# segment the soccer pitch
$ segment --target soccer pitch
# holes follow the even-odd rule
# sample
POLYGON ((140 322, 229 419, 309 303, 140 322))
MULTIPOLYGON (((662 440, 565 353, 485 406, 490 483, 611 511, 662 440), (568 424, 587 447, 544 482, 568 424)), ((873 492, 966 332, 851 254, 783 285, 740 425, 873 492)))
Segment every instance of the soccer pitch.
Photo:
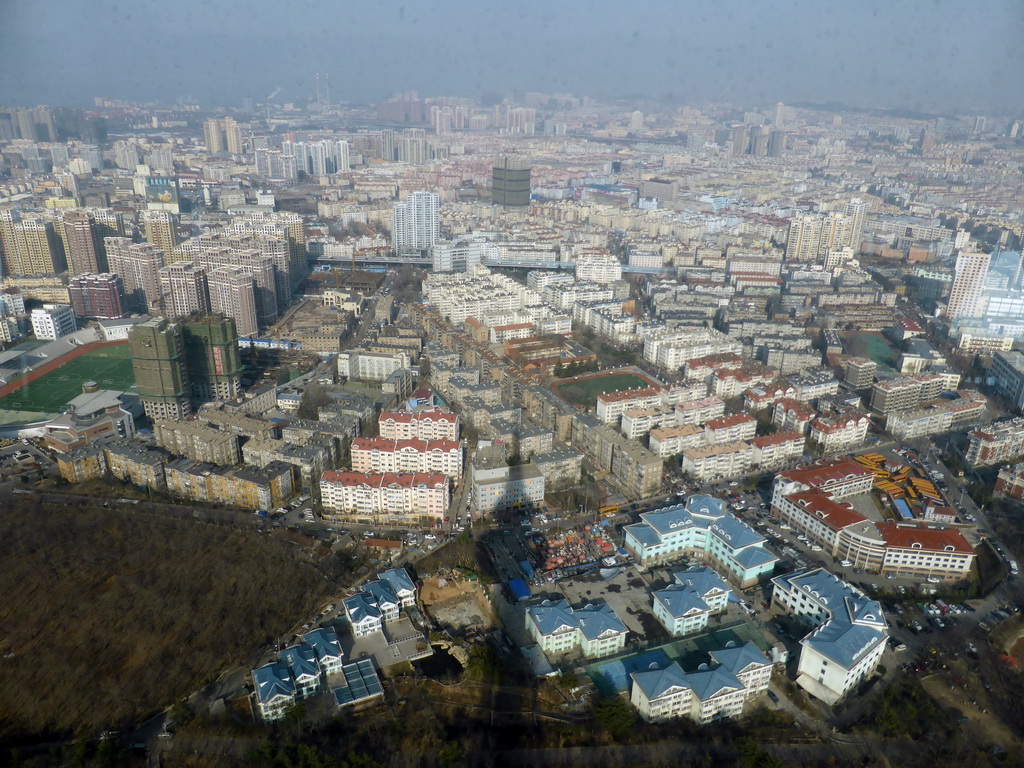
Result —
POLYGON ((597 395, 630 389, 639 389, 651 386, 651 382, 631 373, 616 373, 602 376, 591 376, 575 381, 564 381, 557 384, 557 389, 570 401, 581 404, 593 405, 596 400, 597 395))
POLYGON ((134 378, 129 348, 126 344, 106 348, 87 353, 46 374, 39 379, 0 399, 0 409, 49 413, 60 413, 67 402, 82 393, 82 384, 87 381, 95 381, 100 389, 110 389, 124 391, 134 391, 134 378))

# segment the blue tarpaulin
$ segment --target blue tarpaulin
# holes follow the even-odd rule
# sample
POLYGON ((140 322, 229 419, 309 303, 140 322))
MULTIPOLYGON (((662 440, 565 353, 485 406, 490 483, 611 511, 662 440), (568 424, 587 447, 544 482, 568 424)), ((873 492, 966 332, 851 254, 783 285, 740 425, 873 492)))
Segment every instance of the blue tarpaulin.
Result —
POLYGON ((525 599, 530 597, 531 593, 529 588, 523 579, 511 579, 508 584, 513 597, 517 600, 525 599))

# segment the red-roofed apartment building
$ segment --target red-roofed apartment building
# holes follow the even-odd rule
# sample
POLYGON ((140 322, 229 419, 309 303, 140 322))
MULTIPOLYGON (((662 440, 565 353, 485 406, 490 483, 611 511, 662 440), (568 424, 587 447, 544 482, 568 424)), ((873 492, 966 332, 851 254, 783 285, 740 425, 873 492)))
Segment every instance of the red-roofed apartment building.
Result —
POLYGON ((598 395, 596 399, 596 415, 599 420, 606 424, 618 425, 620 419, 625 411, 640 408, 653 408, 663 403, 661 390, 651 387, 634 390, 627 390, 607 393, 598 395))
POLYGON ((778 470, 800 459, 803 454, 805 443, 805 436, 799 432, 778 432, 774 434, 754 438, 749 441, 754 451, 754 463, 762 472, 778 470))
POLYGON ((326 515, 349 515, 378 518, 383 517, 389 521, 406 522, 415 517, 429 517, 439 521, 444 517, 449 506, 451 487, 450 478, 442 474, 415 473, 411 474, 365 473, 342 471, 328 471, 322 475, 320 483, 322 505, 326 515))
POLYGON ((382 412, 379 418, 379 437, 391 440, 407 440, 411 439, 428 440, 459 440, 459 415, 437 408, 433 409, 411 412, 400 411, 396 412, 382 412))
POLYGON ((406 473, 419 472, 438 473, 457 478, 461 476, 463 468, 462 446, 459 442, 448 440, 425 441, 417 439, 394 440, 379 437, 375 438, 357 438, 352 441, 350 452, 353 471, 376 473, 397 472, 406 473))
POLYGON ((874 474, 857 463, 846 458, 781 472, 773 485, 772 511, 836 559, 873 572, 914 577, 936 577, 949 581, 960 581, 969 574, 976 554, 958 529, 918 521, 912 522, 874 521, 867 518, 847 503, 838 500, 871 491, 874 474))

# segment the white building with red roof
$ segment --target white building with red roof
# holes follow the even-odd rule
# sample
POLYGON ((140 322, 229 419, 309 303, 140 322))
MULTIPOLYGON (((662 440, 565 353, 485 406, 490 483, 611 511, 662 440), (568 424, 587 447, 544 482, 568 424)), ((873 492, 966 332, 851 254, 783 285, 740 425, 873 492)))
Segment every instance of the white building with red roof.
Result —
POLYGON ((739 368, 743 363, 743 357, 736 353, 722 353, 688 360, 682 369, 686 381, 708 383, 710 377, 714 371, 723 368, 739 368))
POLYGON ((774 407, 775 403, 784 398, 795 398, 798 393, 798 388, 787 381, 772 385, 763 385, 747 389, 743 394, 743 406, 745 410, 755 414, 774 407))
POLYGON ((653 408, 662 404, 662 396, 660 388, 648 387, 643 389, 618 391, 598 395, 596 399, 596 415, 599 420, 606 424, 618 425, 620 418, 626 410, 642 408, 653 408))
POLYGON ((774 403, 772 411, 772 421, 779 429, 787 431, 796 431, 806 435, 809 431, 811 422, 815 419, 817 413, 810 404, 790 397, 786 397, 778 400, 774 403))
POLYGON ((457 478, 461 476, 463 469, 463 453, 461 444, 457 441, 447 440, 428 441, 419 439, 395 440, 379 437, 375 438, 357 438, 352 441, 350 454, 353 472, 388 473, 392 472, 409 473, 417 472, 438 473, 457 478))
POLYGON ((735 368, 727 368, 715 370, 710 377, 709 393, 724 400, 728 400, 740 395, 746 390, 755 386, 770 383, 777 377, 778 373, 762 365, 754 363, 735 368))
POLYGON ((936 577, 950 581, 958 581, 968 577, 975 557, 975 552, 957 528, 918 521, 912 522, 877 521, 869 519, 841 499, 871 492, 874 474, 854 461, 845 458, 782 472, 776 477, 773 488, 772 511, 836 559, 871 572, 912 577, 936 577))
POLYGON ((801 491, 816 489, 828 493, 832 498, 837 499, 869 492, 873 486, 874 474, 864 466, 848 458, 839 458, 806 465, 781 473, 774 480, 772 500, 773 506, 782 496, 801 491))
POLYGON ((861 447, 866 440, 870 419, 866 413, 856 408, 849 408, 840 413, 821 416, 811 421, 809 437, 810 441, 819 446, 822 452, 826 454, 844 453, 861 447))
POLYGON ((753 438, 749 441, 753 449, 753 462, 762 471, 771 471, 781 469, 800 459, 803 455, 805 444, 805 436, 799 432, 782 432, 753 438))
POLYGON ((460 421, 459 415, 437 408, 411 412, 402 411, 392 412, 382 412, 378 420, 380 437, 392 440, 403 440, 416 439, 432 441, 441 440, 457 441, 459 437, 460 421))
POLYGON ((341 470, 325 472, 320 479, 321 502, 326 514, 383 517, 397 521, 415 517, 429 517, 439 521, 445 516, 450 501, 451 479, 443 474, 417 473, 364 473, 341 470))
POLYGON ((948 580, 961 580, 969 575, 975 556, 974 550, 958 529, 939 525, 887 521, 876 525, 884 541, 885 549, 881 572, 914 577, 939 575, 948 580))
POLYGON ((676 422, 678 426, 689 425, 702 425, 712 419, 724 416, 725 402, 719 398, 711 396, 697 400, 679 403, 674 406, 676 422))
POLYGON ((710 420, 705 423, 706 442, 710 445, 715 445, 753 439, 756 433, 757 423, 756 418, 746 413, 737 413, 710 420))

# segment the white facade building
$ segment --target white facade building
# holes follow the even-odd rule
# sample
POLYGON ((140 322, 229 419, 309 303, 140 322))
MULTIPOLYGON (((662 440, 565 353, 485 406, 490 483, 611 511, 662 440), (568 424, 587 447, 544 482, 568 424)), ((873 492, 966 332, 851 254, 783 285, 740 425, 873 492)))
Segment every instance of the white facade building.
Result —
POLYGON ((392 235, 395 251, 422 251, 431 249, 439 238, 440 229, 439 218, 440 197, 436 194, 423 191, 410 193, 406 202, 394 204, 392 222, 392 235))
POLYGON ((578 649, 585 658, 597 658, 612 655, 621 651, 625 646, 627 628, 606 603, 589 604, 574 610, 564 599, 555 601, 547 600, 526 609, 526 627, 544 653, 554 655, 565 653, 578 649))
POLYGON ((37 339, 52 341, 75 332, 77 327, 74 313, 69 305, 59 304, 45 304, 42 308, 33 309, 31 315, 33 333, 37 339))
POLYGON ((630 702, 646 722, 663 722, 687 716, 699 725, 741 715, 746 702, 767 690, 771 678, 772 662, 751 642, 741 646, 732 645, 722 650, 710 652, 710 664, 704 664, 696 671, 687 673, 675 662, 665 667, 631 673, 630 702))
POLYGON ((814 629, 802 640, 796 683, 813 695, 831 706, 874 672, 885 649, 888 632, 881 605, 823 569, 786 574, 773 579, 772 605, 793 615, 798 621, 814 629))

